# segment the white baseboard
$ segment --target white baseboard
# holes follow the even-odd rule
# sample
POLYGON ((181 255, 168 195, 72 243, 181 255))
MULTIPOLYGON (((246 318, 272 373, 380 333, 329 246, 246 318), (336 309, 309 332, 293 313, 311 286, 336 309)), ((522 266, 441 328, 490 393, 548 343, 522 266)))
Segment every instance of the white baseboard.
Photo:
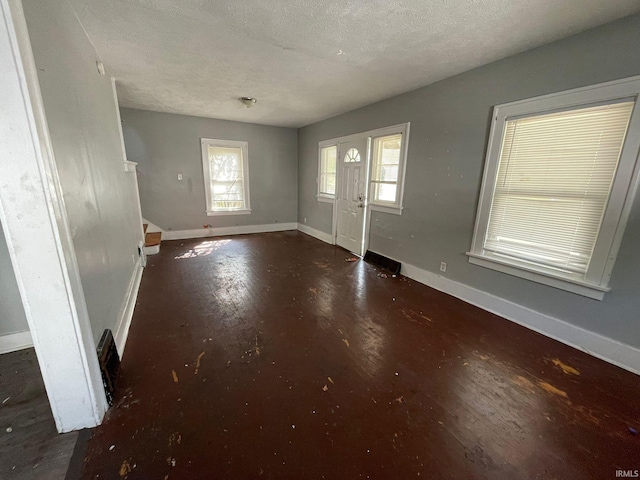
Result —
POLYGON ((160 250, 160 243, 156 245, 148 246, 144 246, 143 249, 145 255, 148 256, 158 254, 160 250))
POLYGON ((119 321, 114 334, 114 339, 120 359, 123 357, 129 330, 133 316, 140 284, 143 272, 142 262, 140 259, 137 263, 130 281, 126 296, 123 302, 120 313, 119 321))
POLYGON ((536 311, 485 292, 408 264, 403 263, 401 273, 406 276, 430 287, 443 292, 530 329, 634 373, 640 374, 640 349, 631 346, 571 324, 559 319, 536 311))
POLYGON ((233 235, 260 233, 275 232, 279 231, 296 230, 298 225, 297 223, 277 223, 275 224, 254 225, 227 227, 213 227, 189 230, 171 231, 166 231, 162 233, 162 240, 174 240, 200 238, 233 235))
POLYGON ((33 347, 33 343, 30 331, 26 331, 22 332, 14 333, 11 334, 0 336, 0 354, 12 352, 28 348, 33 347))
POLYGON ((308 226, 304 224, 298 223, 297 225, 297 229, 302 232, 306 234, 316 238, 326 243, 333 244, 332 235, 313 228, 308 226))

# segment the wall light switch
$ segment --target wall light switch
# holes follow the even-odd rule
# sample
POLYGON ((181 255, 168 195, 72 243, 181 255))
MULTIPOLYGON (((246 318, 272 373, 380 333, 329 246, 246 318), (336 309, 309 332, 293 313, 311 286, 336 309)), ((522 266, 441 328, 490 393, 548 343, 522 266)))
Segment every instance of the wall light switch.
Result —
POLYGON ((177 177, 180 182, 183 178, 182 173, 178 173, 177 177))

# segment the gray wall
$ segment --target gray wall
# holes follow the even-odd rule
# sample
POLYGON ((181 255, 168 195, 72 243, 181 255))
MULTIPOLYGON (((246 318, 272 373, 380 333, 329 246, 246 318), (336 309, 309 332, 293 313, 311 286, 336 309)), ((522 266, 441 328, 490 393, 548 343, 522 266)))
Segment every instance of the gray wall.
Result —
POLYGON ((621 20, 459 75, 426 87, 299 129, 299 221, 306 217, 308 226, 331 233, 331 205, 315 201, 318 141, 404 122, 411 121, 403 214, 399 216, 373 212, 369 249, 438 274, 441 260, 448 263, 446 277, 633 346, 640 347, 640 195, 636 200, 610 284, 612 290, 601 302, 469 264, 465 253, 470 247, 493 105, 640 74, 640 14, 621 20))
POLYGON ((123 171, 124 154, 121 142, 117 105, 114 97, 110 78, 99 74, 96 67, 97 55, 67 0, 24 0, 24 8, 53 146, 53 151, 60 179, 94 337, 98 340, 104 328, 116 329, 137 259, 137 245, 142 236, 140 217, 135 188, 135 174, 123 171))
POLYGON ((128 160, 138 163, 138 177, 142 212, 144 218, 165 230, 187 230, 201 228, 204 224, 219 227, 271 224, 297 221, 297 134, 295 129, 273 127, 220 120, 122 108, 121 112, 128 160), (207 216, 206 212, 200 138, 208 138, 243 141, 248 141, 251 214, 227 216, 207 216), (182 173, 183 181, 177 179, 178 173, 182 173))
POLYGON ((29 330, 21 299, 10 258, 5 238, 0 223, 0 336, 27 331, 29 330))

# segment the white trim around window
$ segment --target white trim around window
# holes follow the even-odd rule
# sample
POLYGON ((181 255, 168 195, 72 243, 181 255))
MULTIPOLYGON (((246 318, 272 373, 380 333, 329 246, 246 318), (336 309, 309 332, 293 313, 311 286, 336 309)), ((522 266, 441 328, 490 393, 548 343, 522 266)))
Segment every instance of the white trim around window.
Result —
POLYGON ((371 168, 369 191, 369 203, 371 210, 397 214, 401 214, 403 201, 410 123, 406 123, 381 129, 371 132, 371 168), (386 144, 391 143, 397 144, 399 140, 399 145, 396 153, 392 153, 391 158, 392 165, 386 165, 386 144), (384 173, 385 167, 391 170, 395 170, 395 175, 391 175, 391 179, 385 179, 384 173), (389 196, 384 196, 384 187, 391 189, 389 196))
POLYGON ((248 157, 248 142, 201 138, 201 144, 206 204, 206 212, 208 216, 251 214, 250 201, 248 157), (221 155, 228 157, 225 164, 217 167, 212 164, 212 155, 217 149, 221 155), (218 168, 218 175, 214 172, 218 168))
MULTIPOLYGON (((494 109, 476 221, 471 248, 467 254, 471 263, 592 298, 602 300, 609 287, 609 281, 640 179, 638 156, 640 149, 640 112, 637 104, 640 93, 640 76, 500 105, 494 109), (513 232, 520 229, 518 222, 528 228, 530 207, 514 206, 509 215, 504 213, 504 201, 497 200, 497 191, 513 185, 509 198, 512 205, 533 194, 521 192, 531 188, 531 182, 537 182, 542 191, 547 190, 546 182, 552 184, 557 193, 538 193, 536 199, 554 203, 553 211, 541 204, 540 211, 547 211, 548 222, 567 221, 579 223, 576 216, 562 206, 576 196, 574 191, 587 162, 575 152, 580 140, 574 142, 573 138, 584 138, 585 151, 595 148, 586 158, 594 159, 586 177, 609 175, 610 180, 598 180, 605 186, 595 193, 605 196, 599 211, 584 213, 591 215, 592 245, 582 252, 566 254, 587 257, 575 262, 569 256, 566 266, 553 265, 554 258, 538 253, 527 254, 529 239, 509 240, 513 232), (542 152, 541 163, 557 162, 545 172, 550 181, 540 181, 541 174, 533 156, 542 152), (606 168, 596 158, 602 155, 605 135, 611 135, 606 147, 615 152, 613 160, 609 157, 606 168), (595 135, 589 133, 595 123, 583 118, 592 112, 600 116, 602 132, 595 135), (623 122, 611 118, 611 114, 601 111, 618 109, 624 103, 630 106, 623 115, 623 122), (514 122, 530 122, 531 134, 521 129, 517 140, 513 140, 514 122), (515 256, 495 245, 502 240, 519 242, 523 245, 514 244, 515 256), (562 128, 550 129, 548 123, 570 121, 562 128), (521 175, 515 180, 506 178, 506 167, 501 168, 501 162, 508 166, 508 175, 521 175), (511 223, 496 225, 493 215, 502 214, 501 221, 511 223), (520 174, 515 173, 517 155, 521 155, 520 174), (495 231, 507 231, 506 237, 496 237, 495 231), (618 137, 610 133, 617 129, 618 137), (517 153, 511 153, 513 148, 519 149, 517 153)), ((548 245, 543 239, 544 247, 555 252, 556 233, 550 228, 548 245)), ((590 179, 584 186, 583 203, 592 201, 587 190, 594 187, 590 179)), ((584 235, 575 241, 586 243, 584 235)), ((549 229, 547 224, 540 227, 549 229)))
POLYGON ((318 166, 317 189, 317 196, 318 201, 333 203, 336 199, 337 179, 337 142, 332 139, 327 141, 319 142, 318 149, 318 166), (331 172, 328 163, 333 154, 333 172, 331 172), (333 180, 333 191, 331 191, 331 180, 333 180))

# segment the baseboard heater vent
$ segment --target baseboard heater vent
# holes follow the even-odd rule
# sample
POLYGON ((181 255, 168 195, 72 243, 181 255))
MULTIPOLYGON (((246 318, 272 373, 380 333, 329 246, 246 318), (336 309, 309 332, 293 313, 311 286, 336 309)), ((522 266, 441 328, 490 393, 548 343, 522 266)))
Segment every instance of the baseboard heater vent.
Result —
POLYGON ((364 257, 364 260, 385 270, 393 274, 399 274, 401 267, 401 263, 391 259, 380 254, 367 250, 367 251, 364 257))
POLYGON ((120 367, 120 361, 111 329, 106 329, 103 334, 97 348, 98 358, 107 400, 109 405, 113 405, 114 401, 116 382, 120 367))

